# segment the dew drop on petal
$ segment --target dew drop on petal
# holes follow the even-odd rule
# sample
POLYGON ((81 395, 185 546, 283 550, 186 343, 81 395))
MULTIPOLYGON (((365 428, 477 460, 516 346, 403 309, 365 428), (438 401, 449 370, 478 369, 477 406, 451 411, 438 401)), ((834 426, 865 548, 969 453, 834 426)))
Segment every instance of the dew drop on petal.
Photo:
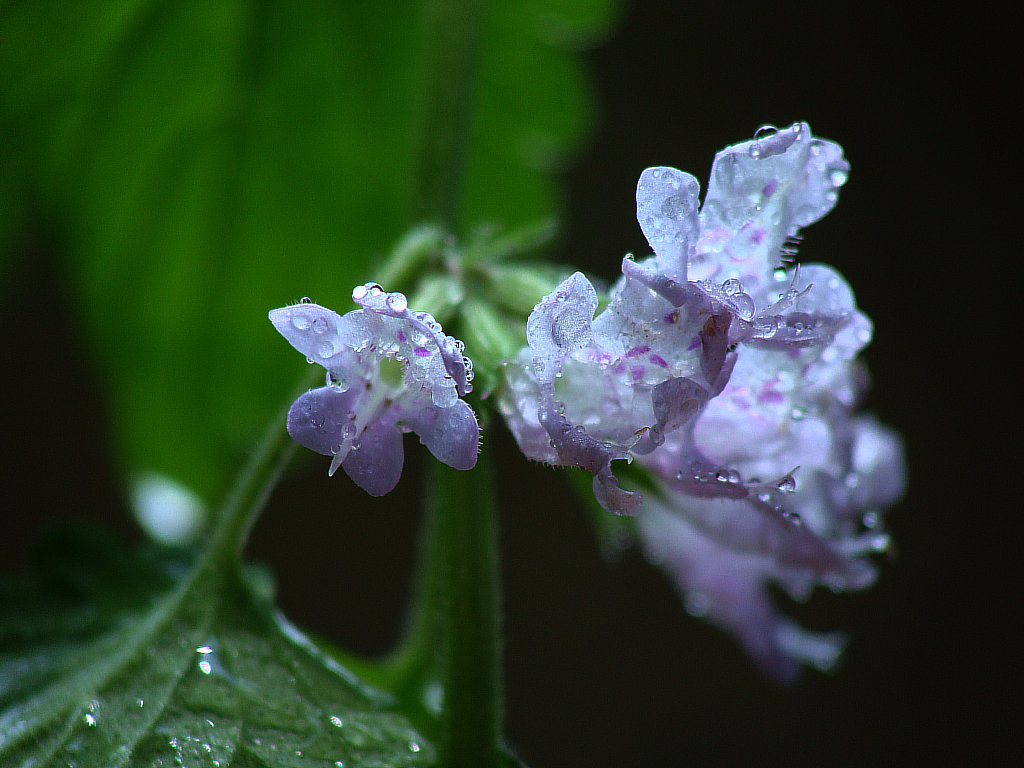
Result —
POLYGON ((722 285, 722 289, 726 296, 731 296, 740 293, 743 289, 742 283, 737 279, 733 278, 725 281, 722 285))
POLYGON ((306 296, 301 298, 300 301, 301 304, 309 304, 313 303, 313 301, 310 297, 306 296))
POLYGON ((404 312, 408 307, 408 302, 405 296, 401 293, 396 292, 388 295, 386 302, 390 309, 397 312, 404 312))
POLYGON ((769 124, 765 124, 757 128, 753 136, 755 141, 767 138, 776 134, 779 130, 773 125, 769 124))
POLYGON ((864 513, 862 519, 862 523, 866 528, 871 529, 875 527, 878 523, 878 514, 872 510, 864 513))
POLYGON ((787 475, 776 483, 776 488, 780 491, 786 493, 793 493, 796 489, 796 479, 791 475, 787 475))
POLYGON ((749 320, 753 317, 755 309, 754 300, 748 294, 740 292, 731 298, 736 307, 738 312, 743 319, 749 320))
POLYGON ((292 325, 295 329, 300 331, 308 329, 310 326, 310 320, 306 315, 298 314, 292 317, 291 321, 292 325))

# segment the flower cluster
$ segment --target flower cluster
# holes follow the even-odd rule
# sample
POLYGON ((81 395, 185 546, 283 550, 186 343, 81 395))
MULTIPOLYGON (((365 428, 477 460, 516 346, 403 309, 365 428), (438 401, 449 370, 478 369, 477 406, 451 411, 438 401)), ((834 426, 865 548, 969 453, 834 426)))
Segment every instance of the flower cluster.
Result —
POLYGON ((868 417, 854 414, 866 379, 854 356, 871 340, 872 324, 856 307, 851 289, 837 272, 824 265, 787 266, 802 228, 829 213, 850 170, 838 144, 813 137, 806 123, 779 130, 763 128, 753 138, 717 154, 703 205, 698 202, 699 184, 693 176, 665 166, 643 172, 636 193, 638 221, 655 255, 641 262, 626 256, 606 309, 595 317, 599 299, 591 283, 580 272, 570 276, 536 306, 527 323, 527 345, 509 371, 501 409, 523 452, 531 458, 556 465, 583 467, 594 474, 594 494, 602 506, 616 514, 635 515, 647 555, 669 571, 692 613, 703 615, 733 633, 766 671, 782 679, 792 678, 802 661, 827 669, 840 651, 840 638, 808 633, 776 615, 766 588, 772 583, 803 600, 817 583, 838 590, 864 588, 875 579, 875 569, 863 556, 887 548, 878 511, 898 498, 903 489, 902 449, 897 437, 868 417), (652 471, 660 491, 648 499, 618 486, 611 463, 635 459, 652 471))
POLYGON ((318 363, 327 370, 326 385, 302 394, 289 410, 287 427, 290 435, 303 446, 332 458, 330 475, 341 466, 353 481, 373 496, 382 496, 394 488, 400 478, 404 457, 402 435, 414 431, 435 457, 457 469, 471 469, 476 463, 480 432, 475 414, 461 398, 472 389, 473 368, 461 342, 446 334, 429 313, 410 311, 405 295, 385 292, 379 285, 371 283, 354 288, 351 298, 363 308, 342 315, 305 299, 301 303, 270 311, 270 319, 279 332, 311 363, 318 363))

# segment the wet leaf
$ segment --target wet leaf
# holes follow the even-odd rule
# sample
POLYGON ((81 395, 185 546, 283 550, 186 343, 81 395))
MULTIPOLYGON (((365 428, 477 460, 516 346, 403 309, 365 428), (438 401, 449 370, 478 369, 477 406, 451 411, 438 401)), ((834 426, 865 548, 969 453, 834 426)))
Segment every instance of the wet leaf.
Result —
POLYGON ((232 570, 202 561, 188 562, 166 552, 133 553, 100 537, 79 532, 52 540, 40 562, 36 579, 0 586, 0 763, 11 768, 34 766, 207 766, 214 768, 309 766, 411 766, 436 764, 435 748, 396 710, 390 696, 369 687, 313 646, 302 634, 271 609, 261 592, 232 570))

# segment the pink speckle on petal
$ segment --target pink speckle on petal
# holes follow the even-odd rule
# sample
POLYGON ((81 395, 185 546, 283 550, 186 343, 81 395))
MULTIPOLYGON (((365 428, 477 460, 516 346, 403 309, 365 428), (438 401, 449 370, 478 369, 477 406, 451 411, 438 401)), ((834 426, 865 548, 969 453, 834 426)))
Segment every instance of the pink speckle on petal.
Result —
POLYGON ((640 365, 631 367, 630 371, 631 377, 635 380, 639 380, 643 377, 645 370, 645 366, 640 365))
POLYGON ((401 342, 406 342, 407 338, 403 331, 400 328, 397 332, 397 339, 401 342))
POLYGON ((423 347, 416 347, 414 350, 414 354, 419 357, 429 357, 433 354, 431 351, 423 347))
POLYGON ((663 358, 656 354, 651 354, 649 358, 650 362, 658 366, 666 369, 668 368, 668 364, 663 358))
POLYGON ((645 354, 650 351, 650 346, 639 346, 633 348, 629 350, 625 353, 624 357, 629 358, 635 357, 640 355, 645 354))
POLYGON ((693 351, 701 348, 701 342, 699 334, 698 336, 695 336, 690 344, 687 348, 687 351, 693 351))

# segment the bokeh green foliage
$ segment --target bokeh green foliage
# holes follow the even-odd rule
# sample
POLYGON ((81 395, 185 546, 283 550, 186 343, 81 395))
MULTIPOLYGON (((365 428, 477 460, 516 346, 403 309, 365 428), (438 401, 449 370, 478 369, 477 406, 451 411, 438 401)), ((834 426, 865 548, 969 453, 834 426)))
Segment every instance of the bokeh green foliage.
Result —
MULTIPOLYGON (((345 312, 352 286, 372 277, 381 257, 416 219, 417 201, 410 200, 424 56, 431 41, 423 31, 425 0, 319 2, 195 2, 32 0, 0 5, 0 242, 5 276, 11 274, 27 224, 46 230, 34 234, 52 250, 105 389, 119 461, 126 479, 143 470, 165 473, 215 501, 244 452, 305 371, 266 320, 266 311, 306 296, 345 312)), ((487 3, 476 105, 469 133, 460 227, 466 232, 483 220, 511 227, 553 214, 559 205, 554 173, 586 134, 593 107, 578 51, 606 30, 614 10, 611 0, 509 1, 487 3)))

